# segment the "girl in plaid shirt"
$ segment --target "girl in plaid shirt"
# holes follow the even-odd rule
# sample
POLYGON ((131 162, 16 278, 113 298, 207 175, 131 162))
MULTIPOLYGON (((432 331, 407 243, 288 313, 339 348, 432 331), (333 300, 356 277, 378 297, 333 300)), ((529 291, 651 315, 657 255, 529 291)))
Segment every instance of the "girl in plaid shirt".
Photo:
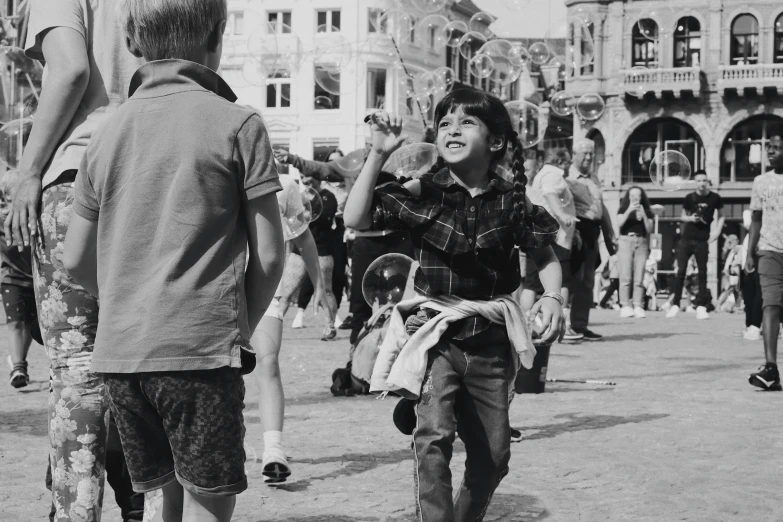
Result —
MULTIPOLYGON (((485 92, 463 88, 447 95, 435 109, 435 127, 439 159, 429 172, 403 186, 391 183, 375 188, 375 182, 390 154, 403 143, 401 118, 380 112, 373 115, 373 145, 363 169, 348 198, 344 214, 346 225, 359 230, 392 229, 410 231, 420 266, 415 275, 415 291, 442 305, 446 298, 472 302, 480 310, 488 310, 502 302, 507 312, 511 303, 516 322, 524 312, 510 296, 521 285, 517 246, 537 264, 546 294, 531 310, 531 315, 541 314, 544 341, 554 341, 564 331, 560 267, 551 247, 560 225, 541 207, 532 205, 526 196, 522 148, 506 108, 499 99, 485 92), (513 184, 494 173, 494 166, 505 158, 507 148, 513 152, 513 184)), ((415 408, 416 427, 413 431, 416 504, 419 521, 481 521, 494 491, 507 472, 510 455, 509 392, 516 370, 517 352, 511 348, 525 341, 509 338, 507 328, 483 312, 451 323, 427 354, 427 368, 415 408), (467 456, 465 478, 453 501, 449 464, 456 430, 465 444, 467 456)), ((425 304, 408 315, 405 324, 409 335, 439 314, 425 304)), ((530 362, 533 354, 521 352, 522 361, 530 362)))

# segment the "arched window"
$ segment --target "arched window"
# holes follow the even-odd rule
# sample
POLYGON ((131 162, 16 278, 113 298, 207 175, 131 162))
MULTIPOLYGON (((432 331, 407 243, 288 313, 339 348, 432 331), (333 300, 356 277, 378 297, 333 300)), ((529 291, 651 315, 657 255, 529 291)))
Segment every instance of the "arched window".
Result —
POLYGON ((658 26, 656 22, 650 19, 643 19, 633 26, 632 41, 632 66, 641 66, 651 68, 658 66, 658 47, 657 43, 658 37, 658 26))
POLYGON ((731 43, 730 56, 732 65, 745 65, 758 63, 759 37, 759 28, 757 19, 753 15, 747 14, 742 14, 736 18, 732 24, 731 31, 731 43))
POLYGON ((774 30, 774 63, 783 63, 783 13, 777 19, 775 23, 774 30))
POLYGON ((720 178, 721 182, 751 181, 758 175, 769 170, 769 166, 766 147, 771 137, 775 135, 780 135, 783 131, 783 118, 771 115, 760 115, 743 121, 732 129, 724 142, 721 157, 721 167, 720 178))
POLYGON ((696 67, 700 65, 701 39, 700 23, 695 17, 684 17, 679 20, 675 29, 674 40, 674 67, 696 67))
POLYGON ((670 118, 661 118, 644 123, 632 133, 625 146, 622 183, 651 183, 649 169, 653 158, 662 151, 674 150, 684 154, 690 161, 693 172, 702 168, 705 163, 705 151, 700 137, 691 126, 678 119, 670 118))

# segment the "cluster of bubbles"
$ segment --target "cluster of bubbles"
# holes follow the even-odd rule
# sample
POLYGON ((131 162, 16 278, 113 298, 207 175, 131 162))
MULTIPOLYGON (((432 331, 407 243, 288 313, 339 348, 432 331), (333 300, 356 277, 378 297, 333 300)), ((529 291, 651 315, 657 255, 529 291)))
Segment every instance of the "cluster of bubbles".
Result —
POLYGON ((323 201, 319 193, 314 189, 310 187, 303 187, 299 193, 302 203, 301 208, 284 212, 281 216, 283 225, 284 237, 286 241, 295 239, 302 235, 308 228, 311 222, 315 221, 320 217, 323 210, 323 201))
POLYGON ((362 293, 365 300, 371 307, 399 303, 403 298, 408 282, 414 261, 408 256, 401 254, 386 254, 375 260, 367 269, 362 279, 362 293))

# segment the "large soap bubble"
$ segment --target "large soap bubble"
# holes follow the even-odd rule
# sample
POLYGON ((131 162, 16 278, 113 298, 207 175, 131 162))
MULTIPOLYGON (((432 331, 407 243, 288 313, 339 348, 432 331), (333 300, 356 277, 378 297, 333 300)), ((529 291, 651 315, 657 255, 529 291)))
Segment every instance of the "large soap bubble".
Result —
POLYGON ((568 116, 572 115, 576 104, 576 96, 568 91, 559 91, 550 98, 550 107, 552 112, 560 116, 568 116))
POLYGON ((301 191, 303 202, 305 201, 309 204, 310 210, 310 221, 312 222, 317 220, 321 215, 323 211, 323 200, 319 193, 313 187, 304 187, 301 191))
POLYGON ((448 47, 456 48, 460 46, 460 42, 463 35, 469 32, 468 26, 464 21, 456 20, 448 23, 441 31, 443 39, 448 47))
POLYGON ((378 32, 389 36, 399 45, 410 41, 413 24, 411 16, 401 9, 389 9, 382 14, 378 19, 376 28, 378 32))
POLYGON ((488 38, 493 36, 492 32, 489 28, 495 19, 493 16, 485 12, 478 12, 471 17, 468 24, 470 31, 478 32, 488 38))
POLYGON ((365 300, 371 307, 376 305, 383 306, 387 304, 398 304, 402 299, 406 288, 413 262, 411 258, 402 254, 385 254, 373 262, 368 268, 363 277, 362 284, 362 293, 365 300))
POLYGON ((552 53, 546 43, 542 42, 537 42, 532 44, 528 50, 528 55, 531 62, 538 65, 542 65, 546 63, 549 59, 552 53))
POLYGON ((469 59, 473 56, 475 49, 482 47, 487 42, 487 38, 481 32, 471 31, 461 36, 459 43, 459 52, 464 58, 469 59))
POLYGON ((637 22, 640 33, 646 38, 652 41, 658 41, 661 37, 668 38, 672 36, 675 30, 677 21, 679 17, 674 7, 667 2, 658 2, 643 9, 637 22))
POLYGON ((648 82, 650 77, 650 71, 645 66, 633 66, 625 75, 623 86, 626 93, 627 94, 634 97, 643 97, 649 88, 648 82))
POLYGON ((449 19, 443 15, 439 14, 430 14, 422 19, 416 26, 417 35, 419 42, 428 42, 432 34, 433 37, 433 45, 436 50, 439 50, 446 46, 447 42, 443 30, 449 23, 449 19))
POLYGON ((433 73, 435 80, 435 93, 443 94, 451 90, 456 80, 456 74, 452 68, 443 66, 436 69, 433 73))
POLYGON ((448 2, 448 0, 413 0, 414 6, 420 10, 426 13, 435 13, 443 9, 448 2))
POLYGON ((478 78, 482 79, 491 76, 495 68, 495 63, 491 57, 483 53, 479 53, 472 57, 469 62, 470 73, 478 78))
POLYGON ((605 110, 605 103, 603 99, 599 94, 593 93, 588 93, 580 97, 576 106, 576 111, 580 118, 585 121, 594 121, 600 118, 603 114, 605 110))
POLYGON ((521 67, 525 66, 530 58, 528 49, 521 45, 515 45, 509 52, 509 61, 516 67, 521 67))
POLYGON ((32 128, 33 121, 30 117, 9 121, 0 127, 0 159, 6 165, 11 168, 17 168, 22 155, 23 145, 32 128))
POLYGON ((357 149, 335 160, 335 162, 340 169, 347 173, 353 172, 358 173, 362 168, 365 162, 365 149, 357 149))
POLYGON ((430 170, 437 160, 438 156, 438 152, 437 148, 434 144, 420 143, 416 143, 401 147, 393 153, 391 155, 382 169, 383 171, 393 173, 396 177, 411 178, 415 179, 430 170))
POLYGON ((512 57, 514 49, 514 45, 506 39, 497 39, 487 42, 477 53, 488 56, 492 61, 492 69, 493 80, 503 86, 508 85, 518 78, 518 73, 522 66, 517 64, 518 56, 512 57))
POLYGON ((540 121, 540 112, 539 107, 527 101, 520 100, 518 101, 512 101, 505 104, 511 118, 514 128, 518 134, 521 144, 526 148, 533 147, 541 141, 545 127, 540 121))
POLYGON ((309 198, 302 194, 302 207, 297 212, 287 208, 286 212, 281 214, 281 220, 283 225, 284 239, 288 241, 295 239, 302 235, 308 228, 311 221, 312 211, 309 198))
POLYGON ((649 167, 650 178, 653 184, 665 191, 676 191, 684 188, 691 177, 692 170, 691 163, 685 155, 677 151, 671 150, 666 150, 655 155, 649 167))

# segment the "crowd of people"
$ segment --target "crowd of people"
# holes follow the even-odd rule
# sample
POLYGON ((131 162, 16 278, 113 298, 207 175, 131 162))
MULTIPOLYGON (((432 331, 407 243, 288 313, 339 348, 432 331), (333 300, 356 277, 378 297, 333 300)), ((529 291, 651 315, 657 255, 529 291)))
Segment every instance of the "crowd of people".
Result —
MULTIPOLYGON (((419 261, 412 283, 418 295, 395 306, 372 379, 373 390, 404 396, 413 439, 416 508, 422 521, 481 520, 509 464, 511 433, 508 412, 515 372, 534 363, 534 336, 544 343, 603 339, 589 327, 602 244, 615 264, 620 316, 644 319, 653 213, 642 187, 627 188, 615 219, 609 214, 595 170, 595 143, 577 139, 572 150, 551 148, 539 169, 537 158, 527 156, 502 100, 469 87, 448 93, 434 110, 434 126, 425 137, 438 147, 438 161, 418 179, 402 180, 382 170, 392 153, 406 141, 400 117, 380 111, 367 117, 370 135, 359 166, 344 167, 338 150, 325 162, 310 161, 271 147, 263 119, 255 109, 236 104, 236 96, 218 74, 227 13, 226 0, 160 2, 145 0, 87 3, 80 0, 32 0, 25 51, 47 65, 47 77, 16 177, 6 177, 2 291, 10 342, 11 386, 23 387, 29 383, 26 355, 34 337, 45 347, 50 363, 48 486, 52 489, 52 521, 100 521, 104 474, 110 479, 125 520, 140 520, 144 511, 160 520, 230 520, 237 495, 248 488, 244 465, 244 375, 256 373, 264 446, 262 472, 268 482, 284 482, 291 473, 283 443, 284 392, 278 363, 286 310, 296 303, 294 326, 302 326, 310 300, 327 316, 321 340, 334 340, 337 327, 350 330, 353 345, 374 311, 362 296, 362 275, 382 254, 403 253, 419 261), (280 217, 303 213, 300 183, 318 192, 324 208, 303 232, 291 236, 280 217), (463 484, 453 499, 448 456, 456 433, 466 443, 467 463, 463 484), (278 172, 276 162, 296 167, 302 181, 278 172), (349 315, 341 321, 337 314, 344 292, 350 297, 349 315), (411 353, 427 353, 425 365, 411 353)), ((783 287, 783 219, 777 199, 783 195, 783 142, 775 136, 768 147, 772 171, 754 180, 748 238, 742 247, 732 241, 726 254, 727 301, 745 295, 748 335, 763 333, 766 363, 749 381, 763 389, 781 389, 776 360, 783 287)), ((694 256, 698 269, 697 318, 707 319, 707 246, 721 235, 721 198, 710 190, 705 172, 697 172, 697 190, 684 200, 676 282, 667 317, 677 316, 687 267, 694 256)))

